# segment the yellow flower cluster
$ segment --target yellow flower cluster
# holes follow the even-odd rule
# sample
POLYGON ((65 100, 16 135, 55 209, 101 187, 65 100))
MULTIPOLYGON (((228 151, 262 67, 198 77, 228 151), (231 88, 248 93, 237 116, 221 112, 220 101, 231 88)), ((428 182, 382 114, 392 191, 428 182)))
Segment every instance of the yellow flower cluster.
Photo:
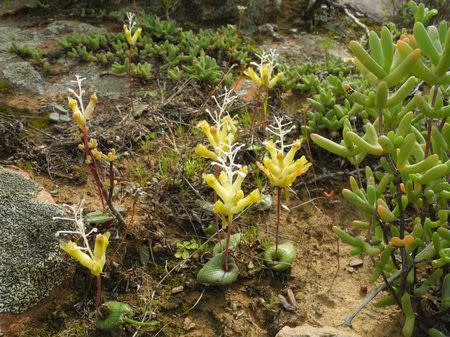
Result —
POLYGON ((80 249, 75 242, 71 241, 64 243, 60 243, 60 248, 68 253, 77 260, 80 264, 89 269, 93 276, 97 276, 101 274, 105 264, 106 260, 106 251, 109 241, 110 233, 106 232, 105 234, 100 234, 96 236, 95 244, 93 254, 89 254, 80 249))
POLYGON ((273 185, 280 187, 288 187, 294 182, 297 177, 305 173, 311 165, 303 155, 300 159, 294 161, 294 157, 297 151, 300 149, 301 141, 297 139, 286 154, 281 149, 277 149, 273 141, 268 141, 266 144, 266 148, 272 158, 264 157, 263 164, 257 162, 258 168, 263 171, 273 185))
POLYGON ((273 68, 273 64, 265 64, 260 67, 259 74, 256 73, 252 67, 248 67, 243 73, 247 76, 255 83, 257 87, 263 87, 268 89, 272 89, 282 78, 282 73, 279 73, 272 77, 273 68))
POLYGON ((247 166, 243 166, 237 173, 237 177, 234 181, 230 181, 230 176, 224 171, 221 172, 218 179, 212 174, 204 174, 203 179, 209 186, 215 190, 220 199, 214 205, 214 211, 217 213, 231 216, 239 213, 248 206, 259 201, 263 198, 258 189, 253 190, 253 191, 245 197, 241 187, 242 183, 248 172, 247 166))
POLYGON ((234 120, 229 116, 225 116, 221 121, 219 130, 216 126, 211 126, 208 122, 204 120, 199 123, 198 126, 206 136, 211 146, 212 150, 210 150, 205 146, 201 144, 197 145, 195 149, 195 153, 200 156, 206 158, 216 161, 218 157, 223 155, 221 151, 226 151, 227 147, 227 144, 232 143, 234 140, 237 129, 234 120))
POLYGON ((132 36, 131 32, 127 26, 128 25, 123 25, 123 28, 127 41, 131 46, 135 46, 136 43, 142 31, 142 29, 138 27, 132 36))
POLYGON ((257 69, 257 73, 252 67, 248 67, 243 73, 250 78, 254 82, 258 88, 263 87, 268 90, 273 88, 282 78, 282 72, 273 75, 276 64, 277 55, 274 50, 268 52, 261 55, 257 55, 260 59, 260 63, 251 62, 257 69))
POLYGON ((86 121, 90 119, 92 116, 97 103, 97 97, 95 93, 91 95, 89 103, 87 107, 82 112, 78 106, 78 101, 70 97, 68 97, 68 103, 69 107, 72 111, 73 115, 72 116, 73 120, 78 124, 80 128, 85 128, 86 126, 86 121))

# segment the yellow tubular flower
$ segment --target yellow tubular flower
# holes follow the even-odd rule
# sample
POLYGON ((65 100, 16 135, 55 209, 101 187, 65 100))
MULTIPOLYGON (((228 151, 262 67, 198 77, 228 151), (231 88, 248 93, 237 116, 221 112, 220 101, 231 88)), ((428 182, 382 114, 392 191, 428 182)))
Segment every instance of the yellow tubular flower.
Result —
POLYGON ((109 243, 110 232, 106 232, 105 234, 100 234, 96 236, 95 244, 93 253, 94 259, 98 266, 99 267, 98 274, 94 274, 94 273, 95 272, 91 271, 95 276, 97 276, 101 273, 106 262, 106 250, 109 243))
POLYGON ((210 150, 205 146, 201 144, 197 145, 195 152, 199 156, 210 159, 216 161, 218 156, 222 156, 223 154, 219 149, 226 151, 228 142, 233 142, 237 128, 233 119, 229 116, 225 116, 221 121, 220 127, 218 130, 215 126, 211 126, 207 121, 203 120, 199 122, 197 126, 200 128, 207 138, 211 146, 212 150, 210 150))
POLYGON ((209 150, 203 145, 200 144, 196 146, 195 150, 195 154, 199 155, 198 156, 216 161, 217 159, 217 154, 209 150))
POLYGON ((262 84, 261 78, 258 76, 252 67, 248 67, 244 72, 244 74, 250 78, 255 84, 258 87, 260 87, 262 84))
POLYGON ((72 97, 68 97, 68 103, 69 107, 72 111, 73 115, 72 116, 73 120, 81 127, 83 127, 86 125, 86 121, 78 106, 78 104, 76 100, 71 98, 72 97))
POLYGON ((273 185, 279 187, 287 187, 291 185, 297 177, 305 173, 311 165, 303 155, 300 159, 294 161, 294 156, 299 149, 301 143, 299 139, 291 147, 287 154, 286 154, 275 148, 274 143, 271 141, 267 142, 266 148, 271 155, 271 159, 264 157, 263 164, 257 162, 258 167, 268 178, 273 185))
POLYGON ((132 46, 134 46, 136 43, 142 31, 142 29, 140 28, 136 29, 136 30, 132 36, 131 33, 127 25, 123 25, 123 29, 128 43, 132 46))
POLYGON ((95 263, 91 257, 78 248, 76 248, 77 246, 75 242, 69 241, 71 242, 65 243, 60 243, 60 248, 67 252, 68 253, 74 258, 82 265, 92 271, 95 267, 94 266, 95 263))
POLYGON ((83 251, 77 247, 76 243, 71 241, 67 243, 61 243, 60 248, 67 252, 73 257, 82 265, 91 271, 92 275, 96 276, 100 275, 102 271, 106 261, 106 249, 109 241, 110 233, 109 232, 97 235, 96 237, 93 255, 93 258, 83 251))
POLYGON ((94 110, 97 103, 97 97, 95 93, 91 95, 89 103, 85 110, 84 115, 85 120, 89 120, 92 117, 93 113, 94 110))
POLYGON ((241 185, 248 172, 248 168, 245 166, 240 169, 234 182, 230 182, 229 177, 223 170, 217 180, 212 174, 204 174, 203 179, 209 186, 215 190, 220 199, 214 205, 214 212, 230 216, 242 212, 245 207, 257 202, 263 198, 258 189, 256 189, 245 197, 241 187, 241 185))

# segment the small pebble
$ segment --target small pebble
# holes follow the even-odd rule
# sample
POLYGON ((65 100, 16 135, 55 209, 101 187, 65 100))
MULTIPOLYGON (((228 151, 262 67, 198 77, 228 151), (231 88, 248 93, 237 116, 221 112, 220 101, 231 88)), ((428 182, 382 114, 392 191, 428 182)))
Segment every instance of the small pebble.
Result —
POLYGON ((188 317, 186 317, 183 324, 183 329, 186 331, 193 330, 191 329, 195 328, 196 324, 188 317))
POLYGON ((363 260, 356 258, 354 258, 349 261, 349 266, 355 268, 355 267, 359 267, 363 265, 363 260))
POLYGON ((177 287, 176 287, 171 290, 172 294, 176 294, 180 293, 184 291, 184 287, 183 286, 179 286, 177 287))
POLYGON ((49 114, 49 120, 56 123, 66 123, 71 121, 71 117, 65 114, 61 114, 56 112, 53 112, 49 114))
POLYGON ((352 273, 356 270, 352 267, 347 267, 346 270, 350 273, 352 273))

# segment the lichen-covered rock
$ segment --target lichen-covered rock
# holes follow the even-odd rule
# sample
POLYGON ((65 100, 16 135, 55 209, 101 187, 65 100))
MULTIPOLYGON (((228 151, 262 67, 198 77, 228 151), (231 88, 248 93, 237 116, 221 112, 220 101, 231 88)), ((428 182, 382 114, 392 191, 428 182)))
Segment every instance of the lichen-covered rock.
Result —
POLYGON ((6 80, 14 87, 37 94, 42 94, 44 88, 43 83, 44 83, 43 79, 41 75, 29 62, 23 61, 13 62, 7 64, 3 68, 0 75, 6 80))
MULTIPOLYGON (((64 216, 63 210, 54 203, 50 195, 44 190, 42 186, 20 173, 0 167, 0 307, 0 313, 10 313, 18 314, 34 306, 47 297, 54 288, 59 286, 67 277, 70 265, 64 257, 55 236, 56 231, 61 230, 61 223, 52 220, 54 216, 64 216)), ((4 324, 0 314, 0 327, 4 324)))
POLYGON ((280 330, 276 336, 277 337, 361 337, 349 329, 345 330, 344 329, 340 330, 332 327, 315 327, 308 325, 305 325, 292 328, 287 326, 280 330))

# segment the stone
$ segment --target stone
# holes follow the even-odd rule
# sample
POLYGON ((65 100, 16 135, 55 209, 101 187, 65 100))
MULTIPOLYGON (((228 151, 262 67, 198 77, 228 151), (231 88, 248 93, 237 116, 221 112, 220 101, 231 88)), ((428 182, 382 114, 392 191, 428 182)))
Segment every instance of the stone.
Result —
POLYGON ((85 23, 73 20, 57 20, 48 25, 42 32, 42 36, 48 36, 52 37, 70 33, 82 33, 86 34, 93 33, 101 33, 106 32, 105 28, 101 28, 85 23))
POLYGON ((275 337, 361 337, 349 329, 338 329, 331 327, 315 327, 308 325, 304 325, 302 326, 298 326, 293 328, 286 326, 281 329, 275 337))
POLYGON ((171 291, 172 294, 176 294, 180 293, 184 291, 184 287, 182 286, 176 286, 178 287, 174 287, 171 291))
POLYGON ((361 267, 363 264, 363 260, 362 260, 358 258, 354 258, 349 261, 349 266, 354 268, 361 267))
POLYGON ((186 317, 183 323, 183 328, 185 331, 189 331, 193 329, 194 327, 195 329, 196 324, 188 317, 186 317))
POLYGON ((52 219, 57 216, 64 216, 64 210, 55 204, 50 194, 44 190, 42 186, 30 179, 24 173, 0 167, 0 258, 1 262, 0 267, 0 325, 5 331, 5 324, 10 323, 3 318, 1 313, 19 314, 35 306, 48 297, 51 292, 66 280, 73 265, 70 259, 65 259, 55 234, 58 230, 67 229, 68 225, 52 219))
POLYGON ((7 63, 3 68, 0 75, 6 80, 14 87, 24 90, 31 92, 29 93, 42 94, 44 89, 42 84, 44 81, 41 75, 29 62, 23 61, 7 63))
POLYGON ((64 123, 71 122, 72 118, 69 115, 65 114, 61 114, 57 112, 53 112, 49 114, 49 120, 56 123, 64 123))

